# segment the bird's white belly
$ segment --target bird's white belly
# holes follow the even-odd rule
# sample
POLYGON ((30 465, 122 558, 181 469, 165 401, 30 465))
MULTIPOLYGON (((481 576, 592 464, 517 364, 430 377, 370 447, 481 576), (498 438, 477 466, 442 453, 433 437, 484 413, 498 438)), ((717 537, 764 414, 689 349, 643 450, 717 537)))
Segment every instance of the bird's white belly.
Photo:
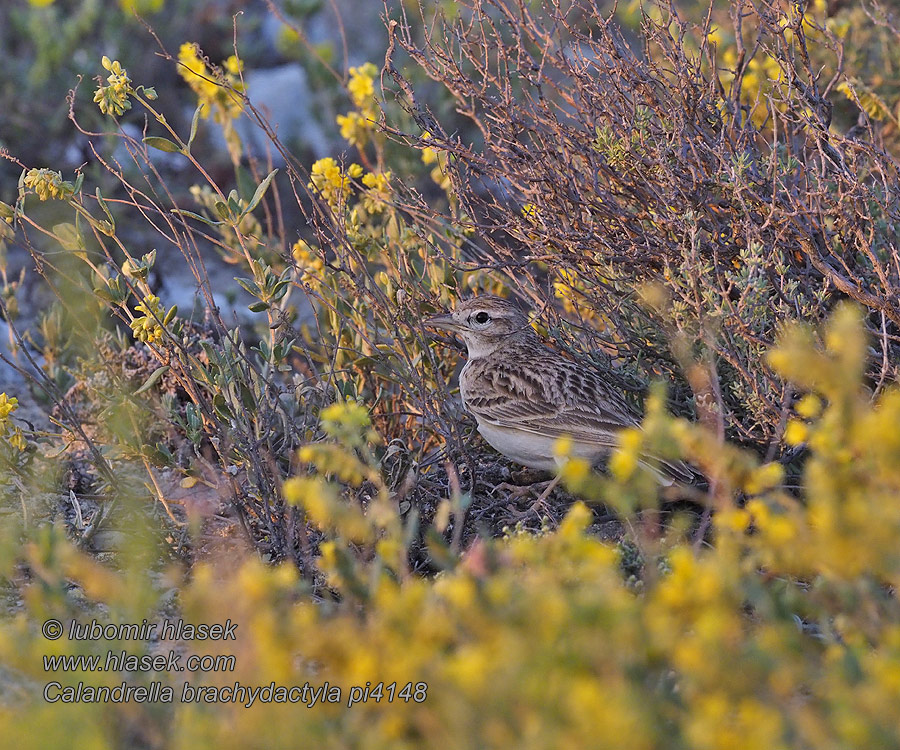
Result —
MULTIPOLYGON (((554 459, 553 448, 557 441, 556 437, 541 435, 526 431, 494 425, 481 421, 478 426, 478 430, 488 443, 496 450, 511 459, 529 468, 554 472, 559 468, 559 463, 554 459)), ((570 455, 594 461, 604 454, 596 445, 574 442, 570 455)))

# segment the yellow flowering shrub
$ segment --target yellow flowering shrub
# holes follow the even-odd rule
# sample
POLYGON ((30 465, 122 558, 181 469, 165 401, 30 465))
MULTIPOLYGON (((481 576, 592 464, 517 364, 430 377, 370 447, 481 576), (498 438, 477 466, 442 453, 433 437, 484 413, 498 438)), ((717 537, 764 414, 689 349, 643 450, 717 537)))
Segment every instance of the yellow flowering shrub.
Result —
POLYGON ((7 444, 17 451, 24 451, 27 444, 24 435, 19 427, 11 423, 11 416, 19 407, 18 399, 15 397, 10 397, 4 392, 0 394, 0 439, 4 440, 7 444))
MULTIPOLYGON (((788 329, 770 356, 782 373, 819 400, 822 408, 812 415, 803 493, 799 498, 782 489, 779 470, 729 458, 700 427, 655 414, 645 426, 650 443, 673 436, 710 474, 737 488, 744 472, 756 473, 757 491, 742 505, 738 493, 721 498, 710 544, 700 546, 680 534, 638 534, 640 586, 625 580, 626 548, 593 535, 591 510, 577 501, 556 531, 479 540, 437 575, 415 575, 402 565, 412 529, 381 486, 367 511, 343 497, 342 485, 379 480, 367 452, 374 436, 366 409, 349 401, 325 409, 327 441, 313 444, 300 455, 314 473, 291 481, 284 491, 324 532, 316 564, 335 597, 327 605, 312 597, 291 565, 265 566, 253 559, 198 563, 179 595, 181 615, 192 622, 237 622, 236 641, 190 645, 202 654, 233 654, 234 667, 226 673, 152 675, 179 692, 219 686, 296 686, 296 700, 174 701, 169 704, 49 704, 28 684, 50 680, 41 667, 43 654, 85 656, 126 647, 123 642, 45 640, 35 627, 49 618, 68 620, 87 602, 103 603, 109 616, 140 621, 156 590, 138 566, 115 572, 91 560, 51 529, 21 550, 35 577, 14 583, 24 597, 21 611, 0 621, 0 654, 19 696, 14 709, 0 700, 0 728, 9 741, 26 747, 40 721, 69 730, 77 746, 112 747, 125 705, 142 733, 143 717, 166 716, 158 739, 168 747, 293 747, 300 736, 326 747, 523 747, 696 748, 881 747, 900 742, 900 613, 892 590, 900 581, 898 493, 900 489, 900 390, 895 386, 872 404, 860 379, 866 346, 855 308, 838 309, 820 340, 807 328, 788 329), (311 697, 326 685, 335 703, 311 697)), ((576 473, 606 498, 627 491, 628 477, 604 479, 576 473)), ((114 673, 56 673, 60 683, 119 684, 114 673)), ((0 410, 10 413, 12 401, 0 396, 0 410)))
POLYGON ((200 51, 196 43, 184 42, 178 52, 178 72, 196 94, 202 107, 201 115, 205 118, 212 116, 215 121, 223 125, 239 116, 243 110, 243 102, 240 95, 243 91, 243 85, 240 78, 242 64, 235 54, 223 61, 221 71, 218 76, 200 56, 200 51))
POLYGON ((336 117, 341 136, 352 145, 362 148, 366 145, 372 135, 379 110, 374 93, 374 79, 378 71, 374 64, 368 62, 361 66, 350 67, 347 88, 354 105, 355 109, 336 117))
MULTIPOLYGON (((351 69, 348 90, 357 109, 355 122, 366 131, 341 132, 358 153, 358 162, 327 157, 312 162, 306 184, 312 195, 321 200, 324 218, 315 240, 304 238, 292 242, 291 254, 297 279, 319 300, 317 333, 304 329, 304 342, 335 364, 340 395, 367 402, 388 383, 396 383, 398 378, 419 378, 419 371, 411 366, 413 359, 436 357, 440 371, 449 373, 454 365, 450 351, 434 349, 408 326, 396 327, 396 312, 407 315, 413 300, 434 299, 449 307, 459 288, 505 293, 506 283, 482 269, 461 269, 462 248, 471 234, 470 222, 450 195, 447 199, 456 218, 451 223, 428 225, 427 211, 410 211, 411 182, 403 177, 405 170, 418 170, 418 161, 427 161, 434 151, 428 147, 419 155, 406 151, 405 160, 389 158, 385 136, 376 128, 380 105, 374 95, 377 68, 368 64, 351 69), (398 355, 397 336, 403 337, 406 355, 398 355), (386 166, 400 163, 401 175, 386 166)), ((382 434, 392 434, 413 424, 419 405, 412 405, 413 393, 395 391, 389 386, 390 396, 378 405, 382 434)), ((438 178, 449 189, 449 179, 445 174, 438 178)), ((443 153, 439 161, 446 166, 448 156, 443 153)))
POLYGON ((300 279, 302 283, 312 283, 316 278, 324 269, 324 262, 319 254, 315 253, 308 243, 303 240, 297 240, 292 247, 292 256, 301 272, 300 279))
POLYGON ((244 84, 242 79, 243 63, 236 55, 231 55, 222 63, 221 68, 210 68, 196 43, 186 42, 180 46, 178 54, 178 72, 196 95, 201 114, 204 119, 211 118, 222 127, 232 160, 236 163, 241 159, 241 142, 232 122, 244 111, 244 84))
POLYGON ((366 211, 370 213, 380 213, 385 207, 390 198, 391 193, 390 184, 391 172, 382 172, 384 173, 369 172, 365 173, 361 179, 362 184, 367 188, 363 193, 362 204, 366 211))
MULTIPOLYGON (((440 186, 442 190, 449 192, 452 186, 449 174, 447 168, 447 163, 449 158, 446 152, 435 148, 431 146, 424 146, 421 150, 421 159, 423 164, 431 167, 430 175, 433 181, 440 186)), ((426 131, 421 136, 423 141, 433 140, 431 134, 426 131)))
POLYGON ((351 192, 351 179, 360 177, 363 172, 362 167, 355 163, 350 165, 345 172, 332 156, 317 160, 311 167, 309 188, 314 188, 321 197, 332 206, 336 207, 346 201, 351 192))

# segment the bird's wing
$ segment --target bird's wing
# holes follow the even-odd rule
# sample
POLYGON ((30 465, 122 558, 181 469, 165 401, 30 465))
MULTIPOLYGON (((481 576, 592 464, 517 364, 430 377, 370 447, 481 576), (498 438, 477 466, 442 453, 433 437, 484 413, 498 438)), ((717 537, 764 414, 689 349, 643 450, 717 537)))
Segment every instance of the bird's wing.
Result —
POLYGON ((600 448, 614 448, 617 443, 617 433, 623 428, 638 425, 638 420, 619 396, 609 390, 595 373, 580 368, 564 359, 542 362, 538 358, 528 369, 495 363, 490 369, 472 373, 474 384, 467 391, 465 398, 467 408, 480 421, 486 421, 494 425, 554 437, 568 436, 577 441, 596 445, 600 448), (477 387, 480 379, 489 379, 489 385, 477 387))
MULTIPOLYGON (((618 433, 625 428, 639 426, 639 420, 618 393, 611 390, 596 373, 561 359, 546 360, 538 355, 529 368, 494 362, 484 368, 474 361, 466 385, 464 399, 467 408, 479 422, 486 422, 497 427, 520 430, 542 436, 559 437, 567 436, 578 442, 596 446, 600 450, 612 450, 618 446, 618 433)), ((658 469, 645 461, 640 461, 665 484, 695 485, 703 482, 702 475, 686 463, 655 459, 658 469)))

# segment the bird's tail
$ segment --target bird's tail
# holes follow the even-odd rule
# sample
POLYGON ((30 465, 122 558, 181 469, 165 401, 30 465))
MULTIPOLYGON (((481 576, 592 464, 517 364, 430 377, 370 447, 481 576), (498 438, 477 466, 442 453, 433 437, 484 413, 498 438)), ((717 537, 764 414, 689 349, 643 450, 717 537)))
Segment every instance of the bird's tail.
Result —
POLYGON ((639 464, 655 476, 663 487, 669 487, 678 486, 695 489, 705 489, 708 485, 706 478, 696 469, 684 461, 669 461, 656 458, 650 460, 640 460, 639 464))

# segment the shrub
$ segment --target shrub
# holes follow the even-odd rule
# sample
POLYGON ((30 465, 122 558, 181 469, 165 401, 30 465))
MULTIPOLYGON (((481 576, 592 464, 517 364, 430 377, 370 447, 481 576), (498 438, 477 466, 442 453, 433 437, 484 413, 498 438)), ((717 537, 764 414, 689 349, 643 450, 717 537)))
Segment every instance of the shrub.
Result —
MULTIPOLYGON (((891 341, 898 324, 895 257, 897 204, 895 156, 883 148, 878 122, 861 113, 862 126, 845 135, 832 126, 831 91, 847 83, 838 66, 841 38, 862 10, 826 19, 823 2, 797 14, 797 7, 775 2, 731 6, 731 17, 710 7, 700 23, 688 22, 673 5, 653 6, 641 25, 639 42, 629 42, 612 20, 580 2, 533 11, 530 5, 506 0, 475 0, 457 15, 436 18, 422 46, 404 21, 394 28, 392 49, 402 49, 448 93, 481 137, 469 142, 415 101, 410 85, 399 85, 397 98, 450 161, 447 173, 464 214, 478 219, 478 245, 465 254, 464 269, 491 265, 511 288, 534 305, 581 356, 614 363, 623 386, 641 387, 656 378, 671 381, 675 406, 745 442, 776 451, 792 399, 790 388, 773 376, 762 355, 783 322, 796 318, 817 322, 841 298, 850 297, 868 306, 887 363, 897 362, 891 341)), ((877 14, 857 34, 891 35, 890 22, 877 14)))
MULTIPOLYGON (((347 68, 347 103, 335 122, 352 150, 301 166, 244 93, 238 52, 218 66, 191 42, 170 56, 198 101, 191 123, 168 117, 155 88, 120 60, 102 58, 94 117, 146 119, 140 139, 115 129, 136 170, 101 160, 113 187, 42 165, 23 165, 16 197, 0 206, 4 242, 22 242, 57 301, 42 319, 36 347, 10 326, 18 371, 44 393, 60 432, 41 431, 20 420, 14 393, 0 395, 0 460, 3 466, 0 578, 11 615, 0 620, 0 725, 19 744, 289 746, 301 736, 324 746, 483 746, 848 747, 897 744, 897 471, 895 164, 887 116, 838 67, 843 20, 766 1, 747 16, 736 3, 730 40, 717 28, 718 10, 691 26, 669 5, 641 17, 640 49, 591 5, 480 0, 412 20, 402 5, 389 20, 386 65, 347 68), (472 290, 519 297, 539 312, 534 326, 598 367, 646 413, 641 430, 627 431, 604 476, 573 460, 562 471, 567 488, 597 510, 559 495, 546 516, 512 526, 517 513, 500 486, 512 468, 481 444, 450 392, 457 355, 425 334, 421 318, 472 290), (48 681, 42 655, 93 656, 124 649, 146 656, 166 647, 144 642, 46 640, 36 630, 50 617, 120 623, 167 618, 238 623, 238 640, 220 645, 237 660, 233 672, 129 674, 130 684, 211 685, 340 687, 343 701, 309 708, 284 703, 48 704, 33 698, 48 681), (695 463, 710 480, 703 529, 676 511, 659 512, 659 490, 635 459, 642 450, 695 463), (222 316, 203 264, 211 249, 236 268, 251 317, 241 325, 222 316), (285 160, 278 171, 244 151, 233 120, 250 117, 285 160), (177 310, 157 281, 184 268, 196 280, 200 310, 177 310), (195 139, 209 126, 224 130, 233 174, 206 164, 195 139), (833 91, 862 106, 855 132, 841 135, 830 128, 833 91), (189 186, 153 158, 161 152, 195 177, 189 186), (347 706, 352 689, 368 684, 381 698, 347 706), (239 522, 255 555, 230 535, 239 522)), ((56 671, 60 684, 121 685, 120 671, 56 671)), ((12 324, 17 289, 4 268, 1 310, 12 324)), ((74 124, 92 145, 107 137, 89 130, 74 106, 74 124)), ((890 38, 890 22, 874 15, 878 36, 890 38)))
MULTIPOLYGON (((193 622, 237 622, 238 641, 190 650, 236 655, 236 670, 205 675, 148 675, 136 681, 171 680, 179 697, 185 680, 192 685, 329 685, 342 691, 340 704, 216 703, 50 705, 29 698, 22 677, 41 685, 51 678, 40 669, 42 653, 89 654, 137 646, 132 642, 45 641, 35 629, 47 617, 88 619, 102 603, 105 622, 138 621, 172 584, 182 585, 178 572, 148 579, 135 549, 126 552, 121 573, 100 566, 50 527, 23 551, 30 580, 18 579, 25 596, 20 610, 0 629, 0 652, 19 697, 0 711, 4 735, 23 747, 52 744, 56 727, 77 739, 72 745, 113 746, 127 738, 151 746, 290 747, 301 737, 320 746, 400 747, 453 746, 736 748, 890 746, 897 742, 898 613, 893 588, 900 568, 896 547, 900 448, 895 431, 900 394, 893 385, 874 404, 859 379, 866 356, 859 311, 845 306, 835 314, 821 338, 800 325, 787 330, 770 358, 779 373, 821 396, 821 410, 806 423, 810 446, 803 503, 781 489, 766 467, 743 471, 753 463, 723 451, 707 430, 663 415, 647 427, 652 440, 669 432, 692 459, 709 467, 731 491, 714 520, 715 545, 696 548, 680 535, 638 530, 640 580, 623 577, 625 548, 590 534, 591 513, 578 502, 554 532, 481 540, 437 577, 410 576, 397 553, 408 542, 396 511, 382 496, 365 516, 336 500, 338 487, 322 479, 298 480, 286 494, 298 497, 333 538, 317 562, 336 598, 314 601, 291 565, 265 566, 252 559, 230 566, 224 557, 197 564, 181 590, 182 614, 193 622), (757 490, 744 508, 737 507, 734 492, 753 478, 757 490), (353 686, 370 687, 370 700, 347 706, 353 686)), ((364 412, 343 405, 326 416, 333 439, 310 455, 321 469, 344 481, 371 474, 355 455, 371 441, 364 412)), ((597 476, 584 489, 610 500, 628 494, 629 484, 597 476)), ((61 683, 120 684, 119 674, 54 674, 61 683)))

